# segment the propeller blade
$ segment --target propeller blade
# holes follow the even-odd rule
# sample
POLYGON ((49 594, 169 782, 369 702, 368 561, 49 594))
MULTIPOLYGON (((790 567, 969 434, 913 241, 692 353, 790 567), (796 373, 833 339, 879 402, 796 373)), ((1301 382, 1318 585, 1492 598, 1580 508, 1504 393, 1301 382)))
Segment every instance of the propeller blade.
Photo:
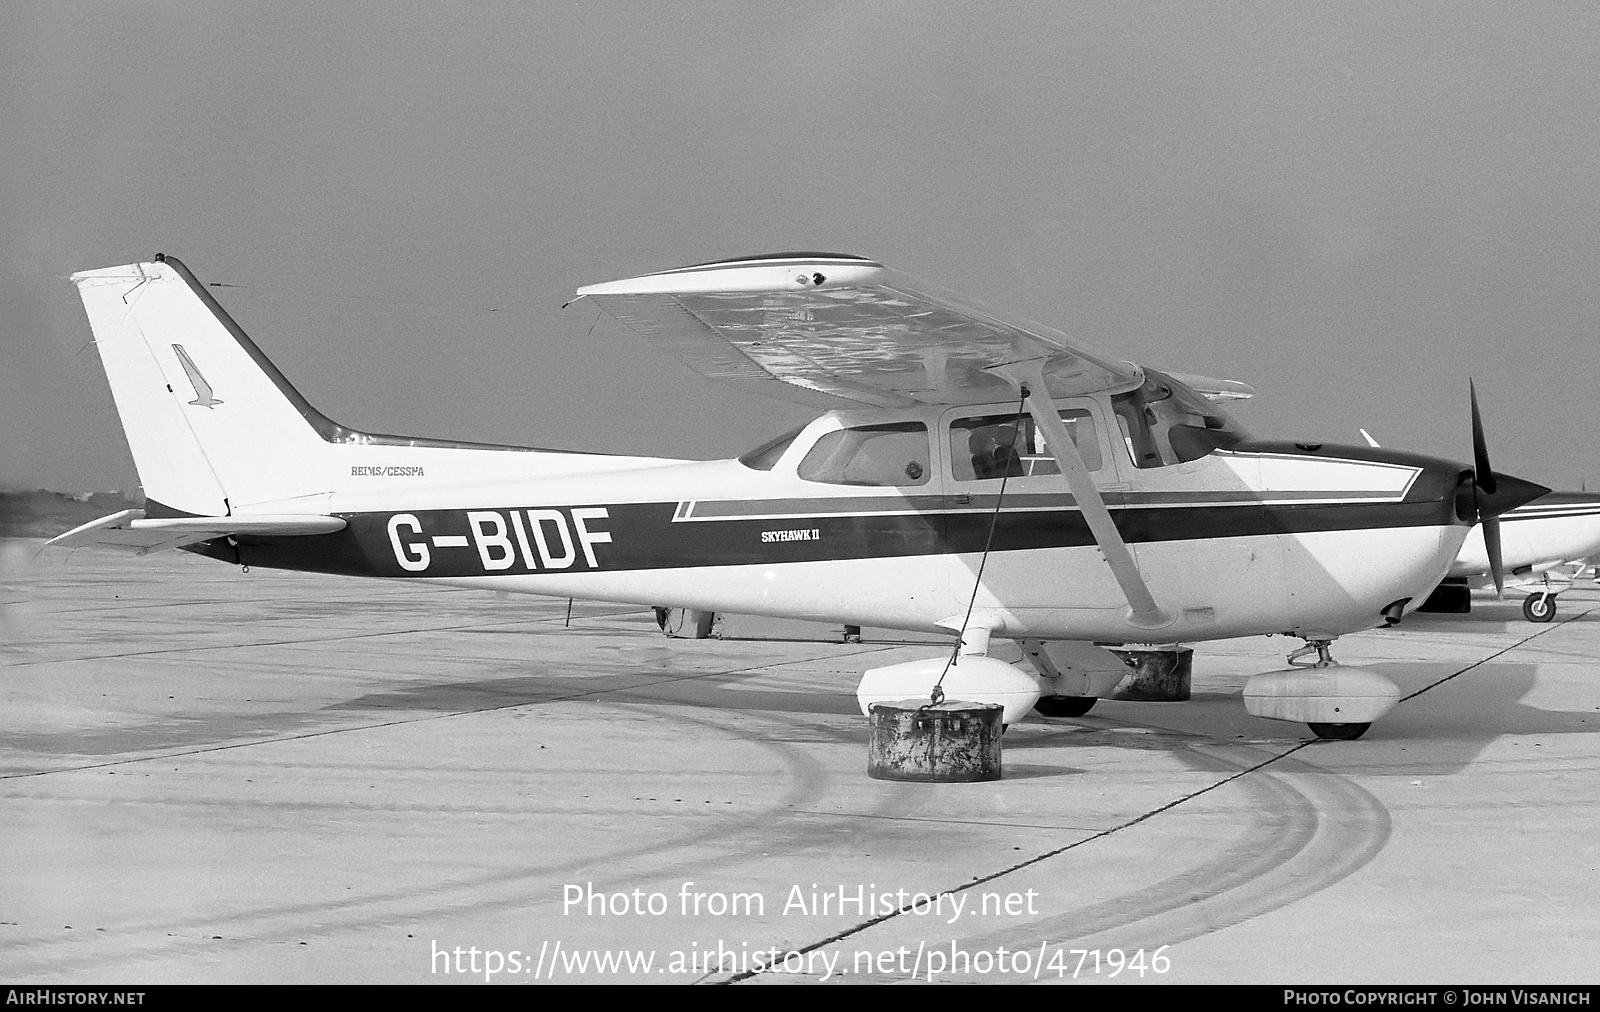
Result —
POLYGON ((1482 520, 1482 530, 1491 573, 1497 596, 1503 595, 1504 579, 1499 520, 1497 516, 1488 516, 1482 520))
POLYGON ((1473 381, 1469 377, 1469 385, 1475 476, 1476 487, 1491 496, 1496 492, 1496 480, 1489 461, 1482 423, 1473 381))
POLYGON ((1490 465, 1474 382, 1469 379, 1469 384, 1474 462, 1473 486, 1474 502, 1497 595, 1503 594, 1504 580, 1502 547, 1499 519, 1501 515, 1551 492, 1547 487, 1507 475, 1496 475, 1490 465))

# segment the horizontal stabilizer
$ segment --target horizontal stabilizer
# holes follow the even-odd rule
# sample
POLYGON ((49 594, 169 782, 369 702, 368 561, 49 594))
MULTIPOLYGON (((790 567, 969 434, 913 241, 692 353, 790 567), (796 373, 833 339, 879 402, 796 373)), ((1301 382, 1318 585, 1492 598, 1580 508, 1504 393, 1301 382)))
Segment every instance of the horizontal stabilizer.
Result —
POLYGON ((166 518, 146 519, 144 510, 130 509, 109 515, 82 525, 49 541, 50 546, 79 547, 94 545, 129 549, 143 554, 161 549, 172 548, 229 535, 277 536, 308 536, 332 533, 344 529, 346 521, 338 517, 310 514, 281 514, 166 518))

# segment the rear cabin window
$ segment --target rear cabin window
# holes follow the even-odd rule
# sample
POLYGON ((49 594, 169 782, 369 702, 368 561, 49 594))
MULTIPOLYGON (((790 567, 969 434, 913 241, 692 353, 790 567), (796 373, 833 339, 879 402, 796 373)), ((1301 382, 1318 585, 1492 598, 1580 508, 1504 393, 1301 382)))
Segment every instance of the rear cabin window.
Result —
POLYGON ((917 486, 926 484, 930 478, 931 444, 927 427, 918 421, 851 427, 830 432, 821 437, 799 464, 798 476, 805 480, 830 484, 866 486, 917 486))
MULTIPOLYGON (((950 430, 950 449, 953 478, 960 481, 1059 474, 1059 467, 1031 415, 1000 415, 964 418, 953 421, 950 430)), ((1093 416, 1083 408, 1060 411, 1060 417, 1088 469, 1096 472, 1103 464, 1093 416)))
POLYGON ((742 455, 738 459, 742 464, 753 469, 763 471, 770 471, 806 426, 802 426, 769 441, 742 455))

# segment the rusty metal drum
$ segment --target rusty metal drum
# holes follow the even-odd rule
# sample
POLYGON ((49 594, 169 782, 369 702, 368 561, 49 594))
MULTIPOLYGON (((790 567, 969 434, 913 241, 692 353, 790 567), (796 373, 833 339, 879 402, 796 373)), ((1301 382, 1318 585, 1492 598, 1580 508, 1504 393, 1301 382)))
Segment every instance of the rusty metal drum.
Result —
POLYGON ((931 707, 926 700, 909 699, 896 702, 882 702, 871 704, 868 773, 874 779, 925 782, 973 782, 999 780, 1002 774, 1001 745, 1003 706, 950 700, 931 707))

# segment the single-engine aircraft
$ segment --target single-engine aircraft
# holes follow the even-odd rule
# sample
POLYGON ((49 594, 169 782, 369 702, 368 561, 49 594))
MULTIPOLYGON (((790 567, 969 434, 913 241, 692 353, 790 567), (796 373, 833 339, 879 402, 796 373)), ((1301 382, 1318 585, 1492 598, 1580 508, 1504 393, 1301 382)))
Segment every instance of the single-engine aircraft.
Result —
MULTIPOLYGON (((828 409, 821 417, 736 459, 701 462, 590 454, 356 432, 308 404, 187 267, 173 257, 74 274, 146 496, 146 509, 121 511, 65 533, 51 544, 179 548, 235 564, 411 580, 584 599, 809 619, 952 635, 949 655, 866 672, 860 700, 940 696, 1003 704, 1007 724, 1035 708, 1049 716, 1085 713, 1127 670, 1097 643, 1176 643, 1277 632, 1305 639, 1285 671, 1253 676, 1243 693, 1250 713, 1309 724, 1319 737, 1356 738, 1399 697, 1387 678, 1331 661, 1336 636, 1398 619, 1442 579, 1473 524, 1484 524, 1497 571, 1496 516, 1549 490, 1491 471, 1473 390, 1474 466, 1387 449, 1259 440, 1181 378, 1115 358, 1052 328, 977 304, 859 256, 796 252, 704 264, 581 288, 576 294, 701 374, 828 409), (993 636, 1018 640, 1033 672, 987 655, 993 636)), ((1240 383, 1200 381, 1219 401, 1248 392, 1240 383)))

